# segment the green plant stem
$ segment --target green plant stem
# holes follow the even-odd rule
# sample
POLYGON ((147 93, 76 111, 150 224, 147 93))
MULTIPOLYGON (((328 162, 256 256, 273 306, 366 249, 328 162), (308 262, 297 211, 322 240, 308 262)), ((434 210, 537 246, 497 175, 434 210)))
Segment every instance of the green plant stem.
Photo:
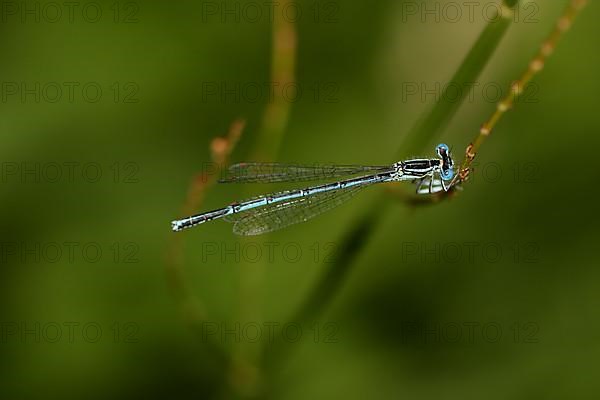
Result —
MULTIPOLYGON (((336 253, 339 255, 324 272, 317 283, 307 296, 305 301, 299 308, 289 321, 302 327, 308 326, 319 318, 326 306, 330 303, 349 274, 351 264, 365 246, 364 240, 369 239, 371 227, 377 224, 385 212, 379 212, 374 208, 362 216, 362 219, 347 232, 341 246, 336 253), (370 231, 365 233, 364 228, 370 231)), ((286 359, 293 346, 289 343, 282 343, 281 339, 264 348, 263 361, 268 374, 277 371, 278 361, 286 359)), ((382 205, 387 208, 391 203, 387 202, 382 205)))
MULTIPOLYGON (((424 150, 426 145, 441 135, 443 130, 454 116, 470 92, 478 77, 487 64, 512 22, 512 13, 507 11, 503 16, 498 15, 490 20, 450 81, 445 87, 443 92, 438 100, 429 112, 424 114, 423 118, 418 121, 406 137, 405 141, 400 147, 396 154, 396 159, 401 159, 408 155, 419 154, 424 150), (458 98, 449 92, 460 87, 458 98)), ((514 1, 512 7, 505 4, 506 9, 512 9, 518 2, 514 1)))
MULTIPOLYGON (((295 82, 295 70, 297 54, 297 34, 295 24, 278 12, 273 12, 275 17, 273 21, 272 36, 271 80, 281 87, 285 87, 295 82)), ((291 110, 291 104, 281 92, 276 94, 266 106, 262 119, 261 128, 254 146, 252 159, 268 161, 275 160, 279 152, 291 110)), ((282 9, 286 9, 292 0, 282 0, 276 5, 282 9)))
MULTIPOLYGON (((297 51, 297 35, 295 23, 288 19, 281 12, 274 12, 272 34, 271 81, 277 83, 279 87, 284 87, 295 82, 295 71, 297 51)), ((291 104, 280 92, 266 105, 257 138, 253 146, 251 159, 265 161, 274 161, 278 158, 278 154, 283 140, 291 109, 291 104)), ((244 396, 255 393, 260 390, 261 379, 259 367, 262 355, 260 347, 252 344, 240 343, 233 351, 231 367, 231 384, 236 395, 244 396)), ((238 317, 240 321, 251 321, 256 322, 261 319, 261 297, 266 260, 262 259, 255 263, 242 263, 239 267, 239 306, 238 317)), ((285 9, 293 0, 281 0, 276 6, 285 9)), ((266 239, 253 237, 252 239, 242 237, 241 241, 251 240, 256 244, 266 239)))
MULTIPOLYGON (((389 203, 382 193, 378 197, 370 208, 340 240, 341 250, 331 264, 327 264, 327 268, 317 282, 308 299, 293 316, 292 322, 300 324, 310 322, 318 318, 330 303, 344 283, 355 260, 369 243, 369 239, 379 224, 383 216, 390 212, 388 209, 389 203)), ((492 18, 475 43, 452 78, 452 82, 462 87, 474 84, 476 80, 490 59, 512 22, 512 13, 504 13, 502 17, 492 18)), ((442 95, 431 111, 412 129, 407 140, 396 153, 399 160, 408 153, 421 152, 426 144, 440 135, 468 94, 468 90, 463 90, 461 99, 448 101, 449 96, 442 95)), ((285 352, 281 350, 283 346, 274 346, 267 358, 270 363, 274 363, 279 359, 284 358, 285 352)), ((517 0, 507 1, 503 2, 507 10, 511 10, 519 4, 517 0)))
POLYGON ((512 108, 516 100, 522 95, 530 81, 543 69, 549 56, 553 53, 560 39, 570 28, 576 17, 586 4, 588 0, 571 0, 558 20, 553 31, 541 45, 539 50, 529 64, 527 68, 519 78, 513 82, 507 95, 498 104, 495 110, 485 123, 481 127, 477 135, 465 150, 465 157, 459 169, 459 173, 456 178, 462 182, 468 179, 471 165, 481 146, 496 126, 506 112, 512 108))

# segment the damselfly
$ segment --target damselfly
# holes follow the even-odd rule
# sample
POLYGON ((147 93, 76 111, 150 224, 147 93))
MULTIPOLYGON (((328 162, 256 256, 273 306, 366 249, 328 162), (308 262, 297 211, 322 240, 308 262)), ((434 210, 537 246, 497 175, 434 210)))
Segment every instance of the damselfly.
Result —
POLYGON ((242 163, 231 166, 226 177, 220 183, 260 183, 313 181, 344 177, 348 179, 297 190, 292 190, 268 194, 237 203, 233 203, 223 208, 173 221, 172 226, 173 231, 180 231, 213 220, 221 218, 234 223, 233 232, 242 235, 257 235, 277 230, 290 225, 306 221, 345 202, 365 187, 378 183, 408 181, 416 183, 418 194, 431 194, 449 190, 454 176, 454 165, 448 145, 440 144, 436 148, 438 158, 424 159, 412 159, 398 162, 390 166, 335 165, 327 166, 312 166, 275 163, 242 163))

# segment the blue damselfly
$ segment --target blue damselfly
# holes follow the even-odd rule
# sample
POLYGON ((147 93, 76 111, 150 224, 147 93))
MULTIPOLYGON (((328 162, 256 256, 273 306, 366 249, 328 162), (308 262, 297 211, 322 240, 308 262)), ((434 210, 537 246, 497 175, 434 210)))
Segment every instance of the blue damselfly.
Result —
POLYGON ((183 219, 172 221, 172 231, 180 231, 213 220, 221 218, 234 223, 233 232, 242 235, 257 235, 277 230, 290 225, 306 221, 345 202, 365 187, 378 183, 408 181, 415 182, 418 194, 431 194, 449 190, 454 178, 454 165, 448 145, 440 144, 436 148, 438 158, 424 159, 412 159, 398 162, 390 166, 335 165, 325 166, 312 166, 275 163, 242 163, 231 166, 226 177, 218 182, 225 183, 261 183, 313 181, 347 177, 347 179, 302 189, 279 192, 260 196, 240 202, 231 204, 223 208, 188 217, 183 219))

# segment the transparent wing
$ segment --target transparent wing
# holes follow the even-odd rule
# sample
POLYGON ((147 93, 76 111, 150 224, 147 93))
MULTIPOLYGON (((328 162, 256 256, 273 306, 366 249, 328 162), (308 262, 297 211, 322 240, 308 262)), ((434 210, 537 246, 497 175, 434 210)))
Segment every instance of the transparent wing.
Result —
POLYGON ((228 174, 218 182, 223 183, 264 183, 323 180, 333 178, 362 174, 371 174, 389 171, 392 170, 390 166, 336 165, 306 165, 275 163, 240 163, 231 166, 228 170, 228 174))
POLYGON ((342 204, 351 198, 363 188, 369 185, 362 185, 304 197, 285 202, 272 204, 243 214, 235 218, 228 218, 227 220, 234 223, 233 232, 240 235, 257 235, 277 230, 295 224, 307 221, 317 216, 342 204))
POLYGON ((416 181, 417 188, 416 190, 417 194, 427 195, 428 194, 435 194, 444 191, 441 179, 437 178, 433 178, 430 176, 425 177, 416 181))

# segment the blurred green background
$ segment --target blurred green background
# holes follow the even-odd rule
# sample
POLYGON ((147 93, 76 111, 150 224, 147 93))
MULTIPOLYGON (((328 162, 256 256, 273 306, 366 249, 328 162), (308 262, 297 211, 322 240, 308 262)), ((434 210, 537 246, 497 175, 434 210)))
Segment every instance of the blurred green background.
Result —
MULTIPOLYGON (((270 234, 267 238, 242 240, 231 233, 231 225, 217 221, 180 234, 185 238, 181 277, 204 316, 201 322, 168 283, 170 221, 179 216, 193 177, 209 167, 211 139, 226 134, 233 119, 244 118, 248 123, 231 159, 236 162, 252 158, 268 98, 263 91, 257 100, 247 91, 271 81, 271 24, 267 15, 256 21, 253 7, 268 13, 264 2, 81 2, 74 6, 43 2, 2 2, 0 129, 2 133, 1 160, 0 397, 15 399, 64 398, 193 398, 265 397, 276 398, 546 399, 595 398, 600 388, 595 371, 600 352, 597 206, 598 92, 600 7, 590 3, 534 82, 533 91, 508 114, 482 148, 473 180, 458 197, 431 207, 409 208, 390 194, 387 215, 352 264, 348 276, 318 319, 282 332, 336 254, 344 234, 384 188, 370 188, 348 204, 313 221, 270 234), (272 347, 266 324, 271 324, 283 353, 265 370, 261 351, 272 347)), ((278 160, 288 162, 390 164, 410 128, 435 100, 487 23, 481 14, 488 2, 477 3, 472 17, 461 2, 462 17, 455 19, 448 1, 298 2, 296 82, 303 92, 290 106, 278 160), (435 11, 422 16, 423 6, 435 11)), ((496 105, 495 87, 504 89, 522 72, 566 5, 565 1, 526 2, 467 99, 439 139, 453 146, 457 159, 496 105)), ((209 210, 268 188, 260 187, 218 186, 211 188, 200 209, 209 210)), ((436 141, 427 144, 424 156, 431 157, 436 141)))

